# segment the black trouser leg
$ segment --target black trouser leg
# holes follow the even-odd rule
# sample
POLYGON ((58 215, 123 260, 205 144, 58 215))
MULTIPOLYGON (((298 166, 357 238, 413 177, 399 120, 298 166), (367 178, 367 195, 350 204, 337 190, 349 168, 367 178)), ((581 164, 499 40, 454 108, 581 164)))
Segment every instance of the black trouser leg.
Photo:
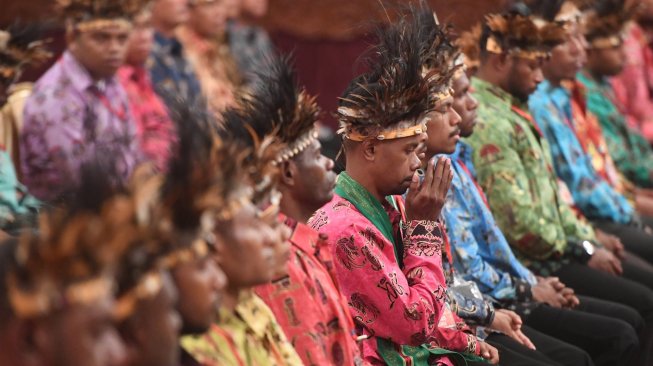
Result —
POLYGON ((637 356, 639 349, 639 341, 634 328, 623 320, 576 310, 560 309, 544 305, 535 309, 523 317, 524 323, 535 330, 581 348, 590 355, 596 365, 621 365, 628 366, 632 365, 632 360, 637 356))
MULTIPOLYGON (((506 335, 497 333, 492 333, 487 337, 486 342, 498 349, 500 358, 500 365, 519 366, 529 366, 533 365, 542 366, 546 365, 551 366, 561 366, 566 364, 556 362, 537 350, 531 350, 506 335)), ((568 355, 560 355, 565 357, 568 355)))
MULTIPOLYGON (((653 340, 653 290, 637 282, 621 277, 594 270, 584 265, 572 264, 564 267, 555 273, 566 285, 574 289, 577 294, 589 296, 626 305, 636 310, 644 318, 646 325, 645 330, 640 333, 642 354, 644 358, 651 357, 653 340)), ((627 263, 623 266, 632 273, 633 269, 627 263)), ((645 358, 642 365, 649 365, 645 358)))
POLYGON ((642 229, 632 226, 620 224, 612 222, 605 222, 601 221, 596 223, 596 227, 603 231, 619 237, 627 250, 637 255, 648 262, 653 264, 653 236, 642 229))

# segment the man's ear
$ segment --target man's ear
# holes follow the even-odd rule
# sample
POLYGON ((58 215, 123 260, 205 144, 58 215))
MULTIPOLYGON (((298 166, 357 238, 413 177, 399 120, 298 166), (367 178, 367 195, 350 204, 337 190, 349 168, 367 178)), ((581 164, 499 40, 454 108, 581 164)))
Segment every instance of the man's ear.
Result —
POLYGON ((282 163, 280 167, 281 171, 281 182, 285 185, 290 187, 294 186, 295 178, 297 174, 297 167, 295 163, 290 159, 282 163))
POLYGON ((361 142, 363 154, 366 160, 370 161, 374 161, 377 153, 378 151, 378 141, 375 139, 367 139, 362 142, 361 142))
POLYGON ((492 57, 494 70, 501 74, 505 73, 506 70, 509 66, 512 61, 512 57, 510 55, 503 53, 504 54, 496 55, 496 57, 492 57))

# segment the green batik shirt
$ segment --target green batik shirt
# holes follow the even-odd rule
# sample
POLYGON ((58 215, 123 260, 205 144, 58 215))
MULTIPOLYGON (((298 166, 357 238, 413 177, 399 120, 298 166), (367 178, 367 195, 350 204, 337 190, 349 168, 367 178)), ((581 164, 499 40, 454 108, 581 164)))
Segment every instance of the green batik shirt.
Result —
POLYGON ((598 81, 585 73, 579 73, 578 80, 583 83, 587 90, 588 109, 598 117, 605 136, 609 152, 617 167, 628 179, 640 187, 647 188, 653 188, 653 180, 651 176, 653 172, 653 150, 646 139, 637 131, 628 126, 625 119, 613 101, 613 92, 609 83, 605 80, 598 81))
POLYGON ((548 275, 560 268, 564 263, 574 259, 585 260, 578 240, 595 240, 593 229, 584 219, 580 219, 567 203, 559 198, 557 178, 554 171, 548 143, 529 119, 526 105, 514 110, 517 104, 509 94, 499 88, 475 77, 472 82, 475 97, 479 100, 478 122, 473 135, 465 141, 474 148, 472 160, 476 169, 478 181, 485 193, 497 223, 515 252, 536 274, 548 275))

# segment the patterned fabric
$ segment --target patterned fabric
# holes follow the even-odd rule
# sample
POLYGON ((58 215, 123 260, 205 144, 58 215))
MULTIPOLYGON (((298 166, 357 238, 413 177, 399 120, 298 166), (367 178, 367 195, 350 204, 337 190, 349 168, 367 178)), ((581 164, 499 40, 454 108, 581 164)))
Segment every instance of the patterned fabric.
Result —
POLYGON ((452 184, 442 214, 447 224, 447 231, 452 248, 455 270, 465 279, 477 283, 482 292, 501 302, 509 301, 526 300, 530 298, 530 285, 536 284, 535 275, 520 263, 512 251, 506 239, 494 220, 483 193, 475 183, 475 171, 472 162, 472 148, 464 142, 459 142, 456 151, 451 157, 453 172, 452 184))
POLYGON ((584 150, 590 155, 592 164, 597 172, 616 189, 622 193, 627 193, 627 188, 624 179, 620 174, 609 153, 607 143, 600 124, 596 116, 587 110, 587 93, 585 87, 575 79, 573 82, 565 85, 571 94, 572 118, 577 136, 584 150))
POLYGON ((114 154, 120 179, 127 179, 136 163, 140 160, 141 155, 135 135, 135 124, 131 115, 127 96, 116 77, 95 82, 86 70, 69 52, 65 52, 60 60, 42 76, 35 85, 33 93, 26 102, 24 113, 24 124, 21 136, 21 157, 24 183, 37 198, 47 201, 57 200, 65 189, 77 183, 80 164, 87 159, 109 153, 114 154))
POLYGON ((200 36, 188 27, 183 27, 178 33, 180 40, 184 46, 185 55, 193 67, 201 85, 204 95, 210 96, 208 102, 211 112, 217 115, 227 108, 235 103, 235 99, 242 84, 240 72, 232 55, 230 47, 226 39, 208 40, 200 36))
POLYGON ((472 82, 479 103, 478 122, 475 132, 467 141, 473 148, 472 159, 476 168, 478 182, 487 196, 488 203, 499 227, 512 247, 526 265, 537 274, 545 275, 558 269, 563 265, 566 254, 577 253, 577 240, 595 240, 593 229, 587 222, 577 217, 569 205, 559 198, 557 178, 552 166, 548 144, 523 108, 519 108, 508 93, 480 79, 474 78, 472 82))
POLYGON ((543 81, 538 87, 535 93, 530 96, 529 103, 530 112, 548 142, 556 173, 566 184, 570 188, 574 201, 586 217, 591 219, 604 220, 625 224, 632 222, 634 211, 623 195, 613 189, 595 170, 592 164, 590 156, 586 153, 577 137, 575 129, 575 122, 572 115, 571 94, 568 90, 560 86, 554 86, 548 81, 543 81))
POLYGON ((149 71, 155 90, 167 105, 174 105, 174 102, 180 98, 190 101, 195 101, 202 97, 201 88, 193 69, 184 56, 184 50, 182 45, 176 38, 168 38, 157 32, 155 34, 153 47, 148 60, 146 66, 149 71))
POLYGON ((129 98, 132 114, 136 123, 136 133, 145 159, 153 162, 160 171, 166 170, 171 151, 172 145, 175 141, 175 132, 173 123, 165 106, 154 91, 149 76, 144 68, 129 66, 123 66, 118 72, 119 79, 129 98))
POLYGON ((288 277, 271 284, 258 287, 255 291, 270 308, 293 346, 306 365, 361 365, 363 361, 355 338, 354 327, 346 300, 339 292, 332 276, 327 268, 333 269, 333 262, 326 238, 305 225, 286 218, 286 223, 294 230, 290 239, 291 245, 291 255, 288 265, 288 277))
POLYGON ((23 126, 23 115, 25 103, 32 92, 33 83, 21 83, 12 85, 6 104, 0 110, 0 141, 11 158, 19 178, 21 177, 20 164, 20 153, 19 144, 20 146, 19 134, 23 126))
POLYGON ((597 80, 585 73, 580 73, 577 78, 587 88, 588 104, 588 109, 597 116, 602 127, 608 145, 608 149, 617 167, 625 177, 638 186, 648 188, 653 188, 653 150, 646 139, 639 133, 628 126, 623 116, 616 107, 611 87, 607 80, 597 80))
POLYGON ((200 363, 205 366, 220 366, 224 365, 245 366, 284 366, 303 365, 302 361, 286 338, 278 324, 272 312, 259 297, 249 292, 244 292, 234 311, 224 309, 220 310, 220 321, 212 326, 208 332, 201 336, 186 336, 181 338, 181 346, 200 363))
POLYGON ((624 46, 626 65, 621 74, 611 79, 612 86, 621 111, 626 117, 626 121, 630 127, 640 131, 648 141, 653 141, 653 96, 651 92, 653 88, 653 50, 643 30, 634 21, 627 26, 624 46))
POLYGON ((228 25, 228 35, 231 52, 240 71, 244 83, 251 87, 256 81, 254 77, 254 72, 257 71, 258 66, 264 64, 265 60, 275 52, 274 47, 266 31, 259 27, 245 24, 235 21, 231 21, 228 25))
POLYGON ((38 210, 41 205, 39 201, 28 193, 26 188, 18 181, 12 160, 7 152, 2 150, 0 153, 0 229, 9 232, 19 229, 24 225, 31 226, 35 226, 37 222, 37 218, 38 210))
MULTIPOLYGON (((426 359, 450 364, 449 360, 438 353, 443 348, 450 351, 470 353, 478 353, 475 336, 461 331, 465 324, 446 306, 446 283, 442 269, 443 228, 441 222, 417 221, 401 224, 401 214, 387 201, 382 204, 372 197, 375 203, 364 201, 364 193, 353 194, 346 189, 350 197, 357 197, 356 203, 337 195, 311 219, 310 224, 314 229, 329 236, 330 247, 335 258, 334 266, 341 292, 347 297, 352 313, 361 333, 370 338, 362 343, 364 359, 374 365, 384 365, 386 361, 380 351, 398 352, 407 351, 403 346, 414 346, 429 354, 426 359), (372 210, 378 215, 378 219, 389 223, 390 233, 384 225, 375 225, 369 215, 372 210), (403 266, 398 265, 397 258, 403 258, 403 266), (378 205, 383 210, 379 212, 372 207, 378 205)), ((342 180, 342 173, 338 180, 339 189, 342 180)), ((394 200, 401 206, 401 198, 394 200)), ((359 190, 365 189, 358 184, 359 190)))

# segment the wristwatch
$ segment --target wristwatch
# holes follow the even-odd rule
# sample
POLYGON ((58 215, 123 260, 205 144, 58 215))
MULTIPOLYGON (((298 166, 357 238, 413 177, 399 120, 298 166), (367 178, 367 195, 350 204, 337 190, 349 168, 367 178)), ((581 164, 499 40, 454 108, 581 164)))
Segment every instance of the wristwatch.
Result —
POLYGON ((590 256, 592 256, 595 252, 596 250, 595 245, 590 242, 590 241, 585 240, 582 242, 582 246, 586 253, 590 256))

